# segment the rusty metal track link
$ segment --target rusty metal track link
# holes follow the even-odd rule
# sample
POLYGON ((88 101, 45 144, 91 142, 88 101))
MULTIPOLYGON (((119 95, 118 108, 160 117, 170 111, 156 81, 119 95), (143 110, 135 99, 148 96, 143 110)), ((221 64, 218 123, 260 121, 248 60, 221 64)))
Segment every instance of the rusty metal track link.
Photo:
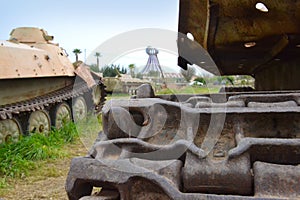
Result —
MULTIPOLYGON (((75 97, 82 95, 87 92, 91 91, 86 84, 87 83, 79 83, 75 85, 71 85, 57 91, 48 94, 43 96, 41 96, 25 101, 18 102, 13 104, 5 105, 1 107, 0 108, 0 119, 4 120, 5 119, 11 119, 13 116, 13 114, 18 114, 22 112, 30 112, 43 109, 49 105, 57 103, 68 100, 75 97)), ((96 105, 98 110, 99 110, 103 107, 105 99, 105 95, 104 97, 102 96, 99 105, 96 105)), ((104 94, 105 94, 104 86, 102 83, 98 83, 102 91, 102 95, 104 94)))

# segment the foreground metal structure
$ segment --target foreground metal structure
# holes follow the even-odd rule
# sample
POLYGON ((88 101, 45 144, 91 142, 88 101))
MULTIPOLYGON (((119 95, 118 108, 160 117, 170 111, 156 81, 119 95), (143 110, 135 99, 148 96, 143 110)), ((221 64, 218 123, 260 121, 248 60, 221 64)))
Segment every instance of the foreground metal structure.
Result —
MULTIPOLYGON (((300 93, 296 92, 281 93, 229 94, 223 100, 223 94, 217 94, 210 97, 204 96, 192 97, 187 95, 177 96, 176 100, 170 101, 171 96, 158 96, 158 98, 144 98, 128 100, 116 100, 108 102, 103 111, 104 129, 88 157, 78 158, 73 159, 68 177, 66 188, 70 199, 76 199, 90 195, 93 187, 103 187, 98 199, 105 199, 102 195, 117 197, 112 199, 240 199, 248 199, 259 198, 268 199, 299 198, 300 193, 300 131, 299 117, 300 113, 300 93), (134 125, 132 119, 139 125, 134 125)), ((97 197, 86 197, 82 199, 97 199, 97 197)))
MULTIPOLYGON (((218 71, 204 63, 202 57, 190 54, 190 51, 197 55, 197 50, 192 44, 185 48, 178 48, 181 54, 181 58, 179 63, 182 67, 186 67, 187 62, 194 63, 214 73, 220 73, 226 75, 252 75, 255 79, 255 88, 258 90, 298 90, 300 86, 298 79, 300 72, 298 67, 300 50, 299 45, 300 39, 299 35, 300 31, 299 22, 300 16, 298 9, 300 6, 300 2, 291 0, 265 0, 261 2, 253 0, 232 1, 212 0, 180 0, 179 25, 179 32, 186 34, 191 33, 196 41, 206 49, 214 60, 218 67, 218 71), (189 57, 188 61, 184 59, 189 57)), ((179 41, 179 47, 182 45, 179 41)))
MULTIPOLYGON (((235 92, 201 95, 155 95, 150 85, 142 85, 137 91, 136 98, 129 100, 111 100, 103 107, 103 131, 86 157, 79 157, 72 160, 66 184, 66 190, 70 200, 79 199, 85 200, 104 199, 256 199, 300 199, 300 193, 300 82, 297 78, 300 72, 297 67, 299 50, 297 42, 300 32, 298 24, 299 16, 295 11, 300 5, 297 1, 264 1, 265 8, 255 9, 257 1, 222 1, 218 0, 208 1, 201 0, 189 1, 181 0, 180 5, 179 31, 184 33, 191 32, 195 40, 206 48, 216 63, 221 74, 248 74, 255 77, 256 90, 251 92, 235 92), (274 28, 281 17, 286 21, 286 26, 274 28), (93 187, 102 187, 101 191, 92 195, 93 187)), ((220 73, 204 63, 196 45, 182 36, 178 41, 180 55, 178 64, 184 68, 189 63, 195 63, 214 73, 220 73)))

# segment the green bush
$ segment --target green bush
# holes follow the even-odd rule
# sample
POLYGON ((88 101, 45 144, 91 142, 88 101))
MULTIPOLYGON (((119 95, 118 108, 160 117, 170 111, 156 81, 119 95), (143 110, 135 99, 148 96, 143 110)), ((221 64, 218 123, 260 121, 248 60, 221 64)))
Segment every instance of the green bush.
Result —
POLYGON ((3 182, 3 178, 10 177, 21 177, 27 174, 29 169, 35 169, 36 167, 35 161, 41 160, 50 159, 60 158, 66 156, 62 148, 65 144, 73 141, 78 137, 78 133, 76 127, 74 123, 69 123, 59 130, 52 130, 48 135, 42 134, 32 134, 26 137, 22 137, 17 143, 0 144, 0 177, 2 177, 1 182, 3 182))

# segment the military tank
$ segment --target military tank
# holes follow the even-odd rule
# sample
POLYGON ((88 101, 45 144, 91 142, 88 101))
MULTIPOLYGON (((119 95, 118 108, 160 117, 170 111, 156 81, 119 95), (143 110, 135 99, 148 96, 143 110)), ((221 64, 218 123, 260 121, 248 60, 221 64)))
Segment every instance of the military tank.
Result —
POLYGON ((130 94, 131 95, 135 94, 137 87, 143 84, 149 82, 147 81, 136 78, 133 78, 129 75, 125 74, 121 74, 117 77, 107 77, 103 78, 104 85, 106 86, 106 92, 111 94, 116 93, 130 94))
POLYGON ((0 50, 0 67, 1 71, 0 78, 0 143, 11 141, 17 141, 22 134, 49 132, 52 126, 60 128, 65 121, 82 119, 87 113, 89 108, 94 107, 101 108, 104 100, 104 87, 100 77, 90 72, 88 68, 82 63, 76 63, 75 67, 69 60, 68 56, 64 49, 57 44, 50 42, 54 39, 44 29, 29 27, 23 27, 12 30, 9 41, 1 41, 0 50))
POLYGON ((184 33, 178 36, 179 66, 186 69, 188 64, 195 64, 217 75, 252 75, 255 79, 255 90, 211 94, 185 95, 174 94, 170 95, 155 95, 150 85, 144 85, 137 89, 136 97, 129 100, 112 100, 103 107, 103 129, 87 157, 73 158, 66 183, 66 190, 70 200, 121 199, 203 199, 221 200, 228 199, 300 199, 300 93, 299 68, 300 16, 299 12, 300 2, 291 0, 266 0, 262 2, 251 0, 236 1, 232 0, 180 0, 179 13, 179 32, 184 33), (203 53, 201 45, 206 49, 218 67, 212 67, 211 63, 203 53), (93 194, 93 187, 101 190, 93 194))

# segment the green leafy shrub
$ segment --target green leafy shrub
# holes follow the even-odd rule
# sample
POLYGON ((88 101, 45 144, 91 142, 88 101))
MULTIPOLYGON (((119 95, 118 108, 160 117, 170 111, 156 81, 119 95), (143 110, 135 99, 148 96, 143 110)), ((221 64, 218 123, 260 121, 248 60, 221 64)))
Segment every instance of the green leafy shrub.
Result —
MULTIPOLYGON (((69 123, 62 128, 58 130, 54 129, 48 135, 42 134, 32 134, 29 136, 22 137, 18 142, 14 143, 0 144, 0 171, 1 183, 7 177, 21 177, 27 174, 28 170, 35 169, 36 167, 35 161, 60 158, 66 156, 62 148, 66 143, 70 143, 79 137, 74 123, 69 123)), ((0 185, 4 185, 3 183, 0 185)))

